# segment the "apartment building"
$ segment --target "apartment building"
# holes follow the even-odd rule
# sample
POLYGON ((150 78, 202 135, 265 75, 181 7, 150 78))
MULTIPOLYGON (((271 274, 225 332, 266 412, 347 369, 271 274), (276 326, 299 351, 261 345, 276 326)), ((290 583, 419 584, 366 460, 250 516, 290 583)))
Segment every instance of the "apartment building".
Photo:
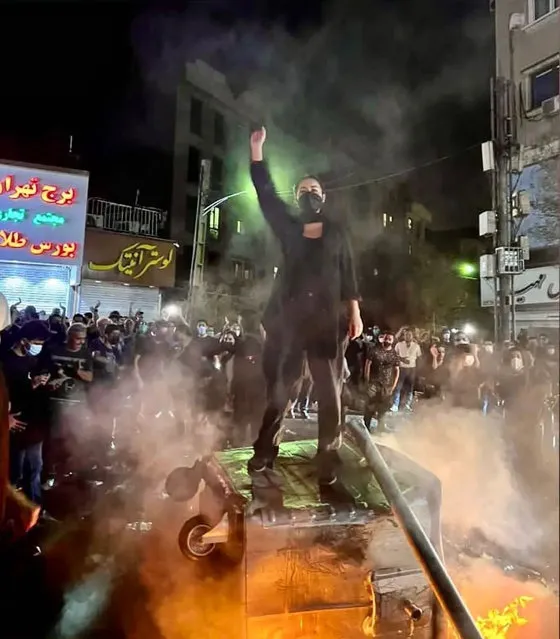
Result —
POLYGON ((559 196, 560 156, 560 15, 559 0, 495 0, 496 76, 510 80, 513 85, 514 108, 513 131, 519 145, 518 161, 514 163, 513 189, 528 196, 524 198, 529 209, 526 217, 518 220, 518 233, 529 237, 530 257, 525 273, 515 279, 517 328, 543 329, 550 328, 558 329, 559 315, 559 294, 560 200, 559 196))
POLYGON ((520 173, 518 188, 535 190, 530 200, 535 203, 534 210, 527 221, 527 231, 534 247, 546 245, 546 234, 539 232, 538 204, 543 198, 542 189, 549 191, 554 187, 558 196, 558 184, 560 145, 560 74, 559 70, 560 52, 560 15, 559 0, 495 0, 496 53, 496 75, 512 81, 514 88, 514 129, 519 145, 519 165, 515 167, 520 173))

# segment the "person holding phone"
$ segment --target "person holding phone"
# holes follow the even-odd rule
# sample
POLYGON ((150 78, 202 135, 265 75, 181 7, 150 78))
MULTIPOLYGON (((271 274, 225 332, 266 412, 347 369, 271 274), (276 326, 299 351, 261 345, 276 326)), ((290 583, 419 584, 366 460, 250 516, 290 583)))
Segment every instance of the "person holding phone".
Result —
POLYGON ((42 449, 48 426, 48 395, 45 388, 50 376, 48 372, 40 369, 39 358, 44 343, 51 336, 47 324, 39 320, 31 320, 21 327, 17 340, 2 358, 2 366, 10 402, 10 483, 22 489, 26 497, 37 504, 41 505, 41 475, 43 463, 42 449))

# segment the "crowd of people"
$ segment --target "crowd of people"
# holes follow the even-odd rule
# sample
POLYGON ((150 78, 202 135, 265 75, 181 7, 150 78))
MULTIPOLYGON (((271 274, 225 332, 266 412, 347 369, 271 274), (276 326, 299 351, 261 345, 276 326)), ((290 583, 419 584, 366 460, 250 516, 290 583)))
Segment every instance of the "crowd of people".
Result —
MULTIPOLYGON (((99 316, 97 305, 88 312, 67 318, 64 308, 54 309, 45 321, 32 305, 19 312, 16 304, 9 309, 11 324, 0 333, 0 359, 9 399, 9 479, 33 504, 42 505, 42 491, 54 486, 58 469, 68 470, 72 450, 67 441, 81 438, 77 423, 84 421, 83 405, 95 406, 96 440, 87 449, 102 455, 114 433, 102 425, 112 424, 116 403, 111 393, 135 396, 136 414, 154 418, 167 408, 174 419, 178 438, 186 434, 193 409, 205 414, 214 413, 228 416, 228 426, 222 444, 249 445, 257 436, 266 402, 266 389, 263 373, 263 330, 254 317, 237 318, 233 323, 226 319, 219 332, 202 319, 193 330, 180 314, 145 323, 141 310, 125 317, 115 310, 106 319, 99 316), (165 377, 172 392, 146 409, 142 391, 165 377)), ((395 333, 372 326, 357 339, 350 342, 346 352, 342 406, 363 415, 365 426, 371 431, 392 430, 393 415, 412 412, 418 397, 444 399, 457 406, 484 412, 509 411, 509 420, 536 424, 544 401, 558 398, 558 349, 544 334, 533 338, 522 332, 515 344, 506 343, 497 348, 492 342, 472 343, 464 332, 445 329, 437 336, 406 326, 395 333), (528 395, 529 389, 539 389, 537 394, 528 395)), ((286 410, 286 417, 307 419, 314 402, 314 384, 306 362, 286 410)))
POLYGON ((227 319, 217 335, 204 319, 199 321, 193 332, 181 315, 146 323, 140 310, 125 317, 115 310, 107 318, 99 317, 98 305, 88 312, 68 318, 63 307, 54 309, 46 319, 31 305, 20 311, 14 304, 9 310, 9 325, 0 332, 0 360, 9 406, 9 480, 32 504, 42 505, 42 492, 53 487, 59 475, 98 462, 110 446, 115 416, 126 397, 132 398, 134 421, 156 419, 163 410, 173 418, 175 436, 184 436, 187 422, 194 412, 227 414, 236 426, 225 433, 225 438, 234 443, 245 443, 258 426, 259 399, 265 401, 260 370, 260 339, 258 322, 251 333, 251 317, 245 318, 243 330, 240 318, 231 324, 227 319), (84 428, 84 420, 95 420, 95 428, 84 428), (170 393, 161 395, 161 380, 170 393), (158 385, 158 392, 146 392, 158 385))
POLYGON ((558 375, 558 347, 543 334, 531 338, 522 330, 515 343, 494 344, 491 340, 474 342, 462 331, 443 329, 439 335, 403 326, 397 333, 380 331, 375 325, 362 338, 350 343, 346 355, 353 389, 364 389, 365 418, 368 426, 387 428, 386 415, 412 410, 416 397, 448 399, 453 405, 482 411, 486 414, 510 404, 515 397, 525 397, 527 389, 538 387, 548 396, 557 393, 558 375))

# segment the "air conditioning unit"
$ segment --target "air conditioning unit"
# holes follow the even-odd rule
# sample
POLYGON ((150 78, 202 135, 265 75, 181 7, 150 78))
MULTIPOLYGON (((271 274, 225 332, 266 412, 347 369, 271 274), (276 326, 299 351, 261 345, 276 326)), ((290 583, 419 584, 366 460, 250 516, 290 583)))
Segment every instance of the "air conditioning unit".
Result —
POLYGON ((543 101, 541 104, 542 112, 545 117, 550 117, 556 114, 560 111, 560 97, 558 95, 543 101))

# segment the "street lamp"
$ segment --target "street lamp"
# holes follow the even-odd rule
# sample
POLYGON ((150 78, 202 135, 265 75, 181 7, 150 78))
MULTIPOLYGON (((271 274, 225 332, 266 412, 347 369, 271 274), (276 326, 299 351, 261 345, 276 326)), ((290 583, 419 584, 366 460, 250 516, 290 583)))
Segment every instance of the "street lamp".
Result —
POLYGON ((208 205, 203 209, 203 216, 207 214, 214 208, 233 198, 238 196, 247 194, 247 191, 243 190, 243 191, 236 192, 222 197, 208 205))
POLYGON ((466 323, 463 328, 463 332, 469 337, 471 337, 475 335, 477 331, 476 327, 472 324, 468 323, 466 323))
POLYGON ((479 279, 475 277, 477 273, 477 269, 476 265, 468 262, 462 262, 456 265, 456 269, 460 277, 464 279, 479 279))

